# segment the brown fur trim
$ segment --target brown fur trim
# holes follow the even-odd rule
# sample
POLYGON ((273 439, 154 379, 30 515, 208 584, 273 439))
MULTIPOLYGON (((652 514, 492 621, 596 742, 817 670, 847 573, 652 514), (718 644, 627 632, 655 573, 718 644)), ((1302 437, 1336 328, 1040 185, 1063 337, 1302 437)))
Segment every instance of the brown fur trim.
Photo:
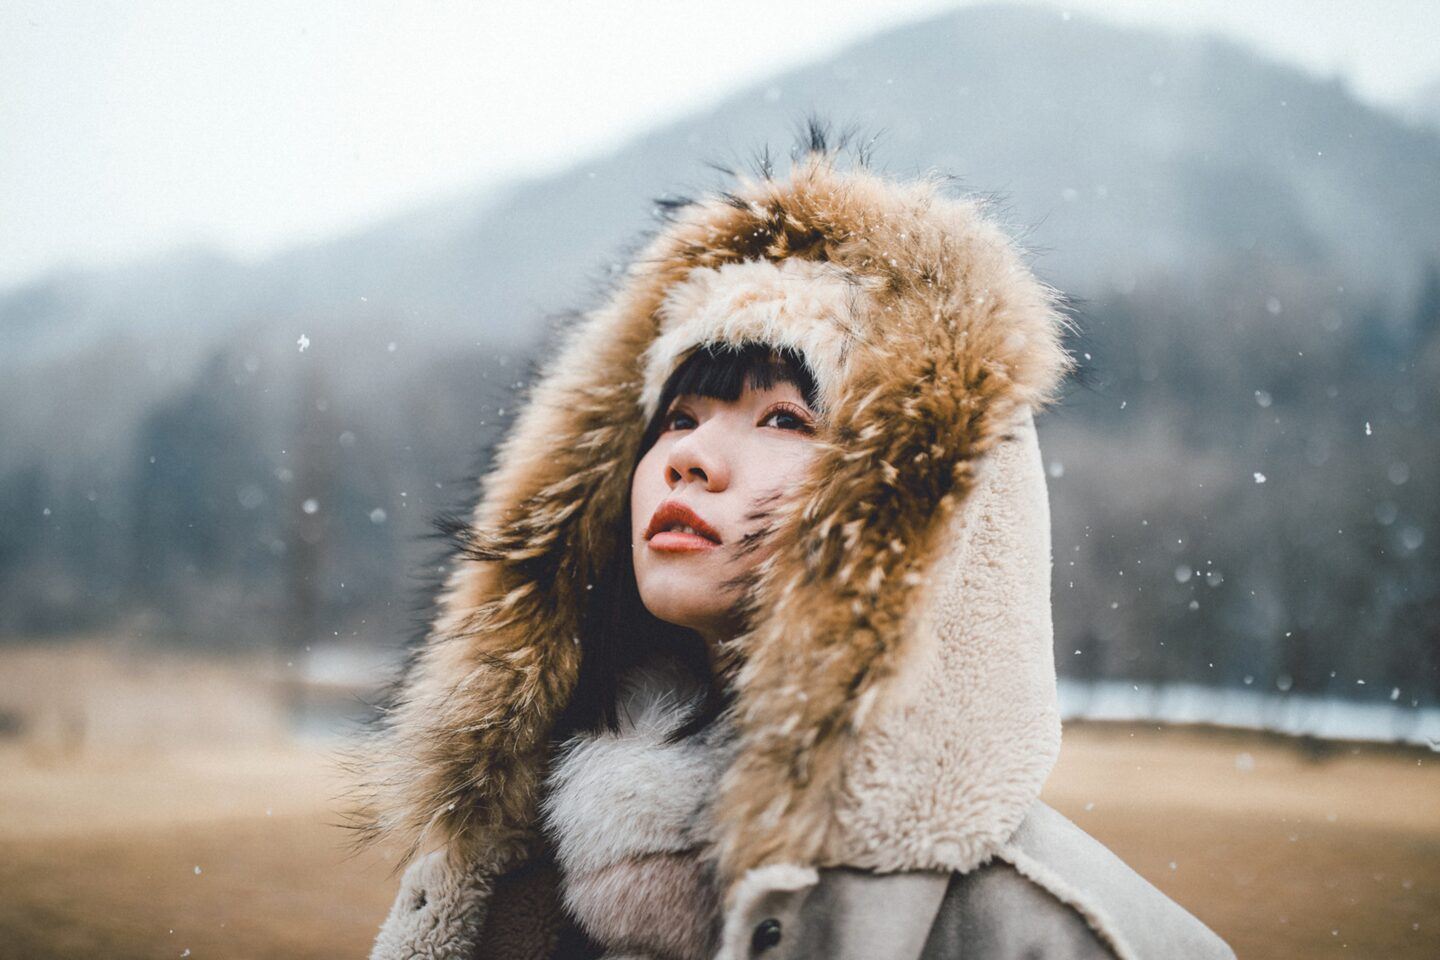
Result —
POLYGON ((396 836, 413 852, 432 841, 461 846, 481 861, 501 865, 521 859, 531 844, 548 734, 575 684, 587 614, 585 585, 627 557, 626 483, 643 427, 644 356, 662 331, 665 294, 700 270, 748 260, 824 260, 864 280, 874 307, 834 334, 847 340, 848 359, 812 473, 778 511, 776 533, 782 548, 762 569, 752 601, 757 626, 732 645, 741 657, 734 717, 742 740, 720 800, 723 866, 730 881, 760 863, 814 863, 833 827, 842 760, 906 647, 906 620, 941 532, 973 488, 977 466, 1020 410, 1049 404, 1072 361, 1060 343, 1065 324, 1054 293, 1028 271, 1011 243, 976 202, 942 197, 936 178, 900 184, 861 169, 841 171, 829 151, 803 157, 787 178, 743 179, 733 192, 683 207, 634 262, 610 303, 585 317, 538 384, 483 483, 468 552, 447 583, 436 622, 377 741, 363 748, 373 756, 360 815, 368 837, 396 836))

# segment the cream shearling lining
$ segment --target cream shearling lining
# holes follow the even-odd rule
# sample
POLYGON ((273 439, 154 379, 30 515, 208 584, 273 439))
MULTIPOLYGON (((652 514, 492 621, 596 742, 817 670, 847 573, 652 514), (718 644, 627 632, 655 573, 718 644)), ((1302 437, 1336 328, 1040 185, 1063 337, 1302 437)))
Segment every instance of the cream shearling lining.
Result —
POLYGON ((703 344, 739 344, 747 340, 798 350, 815 377, 821 413, 834 407, 852 343, 864 337, 863 313, 874 308, 868 293, 876 284, 832 264, 793 259, 778 262, 746 261, 694 270, 668 293, 658 312, 662 331, 643 356, 644 386, 641 395, 641 417, 648 422, 655 412, 666 378, 692 350, 703 344))
POLYGON ((1016 829, 1058 756, 1061 731, 1051 644, 1049 507, 1042 460, 1033 420, 1028 413, 1006 441, 999 444, 982 467, 976 490, 945 536, 942 552, 926 578, 926 597, 917 608, 913 646, 870 719, 868 731, 847 764, 842 799, 837 815, 843 840, 833 855, 834 862, 886 872, 905 869, 968 870, 981 862, 1016 829))
POLYGON ((402 878, 401 890, 372 948, 373 958, 394 958, 426 955, 463 957, 477 954, 484 945, 480 942, 493 890, 491 882, 481 870, 469 869, 448 850, 436 850, 412 863, 402 878))

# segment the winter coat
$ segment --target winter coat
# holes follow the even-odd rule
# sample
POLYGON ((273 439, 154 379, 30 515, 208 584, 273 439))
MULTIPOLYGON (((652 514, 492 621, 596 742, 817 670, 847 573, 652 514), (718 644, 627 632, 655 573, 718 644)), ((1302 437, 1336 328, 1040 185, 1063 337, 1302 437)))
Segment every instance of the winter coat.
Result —
POLYGON ((774 554, 760 566, 726 717, 738 738, 710 806, 723 919, 718 958, 1233 957, 1213 932, 1037 798, 1061 746, 1050 606, 1049 506, 1033 415, 1052 403, 1071 364, 1058 294, 1036 279, 981 202, 944 195, 938 178, 896 182, 816 141, 786 175, 738 176, 730 191, 663 207, 664 221, 602 306, 580 317, 537 382, 496 456, 429 628, 363 761, 370 767, 358 813, 369 838, 399 840, 413 860, 374 947, 373 960, 596 956, 593 946, 559 906, 555 857, 537 826, 556 722, 574 688, 591 616, 590 589, 629 557, 628 476, 668 375, 698 345, 758 340, 799 350, 817 381, 823 426, 808 474, 773 515, 774 554))

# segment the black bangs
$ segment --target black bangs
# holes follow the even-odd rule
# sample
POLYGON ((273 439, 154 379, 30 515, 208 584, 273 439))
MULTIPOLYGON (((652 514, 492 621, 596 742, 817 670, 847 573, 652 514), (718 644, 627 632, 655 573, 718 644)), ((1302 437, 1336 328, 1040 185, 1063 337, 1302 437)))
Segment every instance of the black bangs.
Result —
POLYGON ((647 427, 640 448, 640 456, 648 451, 658 436, 668 409, 677 396, 692 395, 732 402, 739 398, 747 385, 760 390, 769 389, 779 383, 793 384, 811 409, 817 409, 818 386, 801 353, 793 348, 774 346, 760 341, 746 341, 738 344, 706 343, 695 349, 671 374, 664 385, 655 414, 647 427))
POLYGON ((738 399, 748 383, 756 389, 769 389, 777 383, 791 383, 801 392, 808 407, 815 408, 818 391, 814 379, 799 352, 790 348, 777 348, 763 342, 749 341, 739 344, 707 343, 694 350, 669 377, 663 389, 659 410, 665 410, 677 395, 694 395, 732 401, 738 399))

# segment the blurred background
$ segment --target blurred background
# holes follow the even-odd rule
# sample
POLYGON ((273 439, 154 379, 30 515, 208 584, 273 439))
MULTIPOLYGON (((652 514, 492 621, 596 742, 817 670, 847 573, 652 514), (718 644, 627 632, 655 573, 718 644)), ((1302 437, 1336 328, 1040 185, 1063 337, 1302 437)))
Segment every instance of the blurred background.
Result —
POLYGON ((363 955, 394 894, 393 851, 351 856, 336 804, 346 784, 331 762, 397 667, 446 562, 431 522, 462 507, 557 332, 598 299, 664 197, 709 190, 767 146, 782 163, 808 113, 855 132, 887 173, 950 172, 960 189, 992 196, 1040 275, 1070 296, 1082 373, 1039 425, 1052 498, 1056 648, 1068 732, 1047 798, 1251 957, 1440 957, 1440 30, 1434 2, 1141 3, 737 2, 702 10, 671 4, 140 3, 9 3, 0 12, 0 817, 0 957, 330 957, 363 955))

